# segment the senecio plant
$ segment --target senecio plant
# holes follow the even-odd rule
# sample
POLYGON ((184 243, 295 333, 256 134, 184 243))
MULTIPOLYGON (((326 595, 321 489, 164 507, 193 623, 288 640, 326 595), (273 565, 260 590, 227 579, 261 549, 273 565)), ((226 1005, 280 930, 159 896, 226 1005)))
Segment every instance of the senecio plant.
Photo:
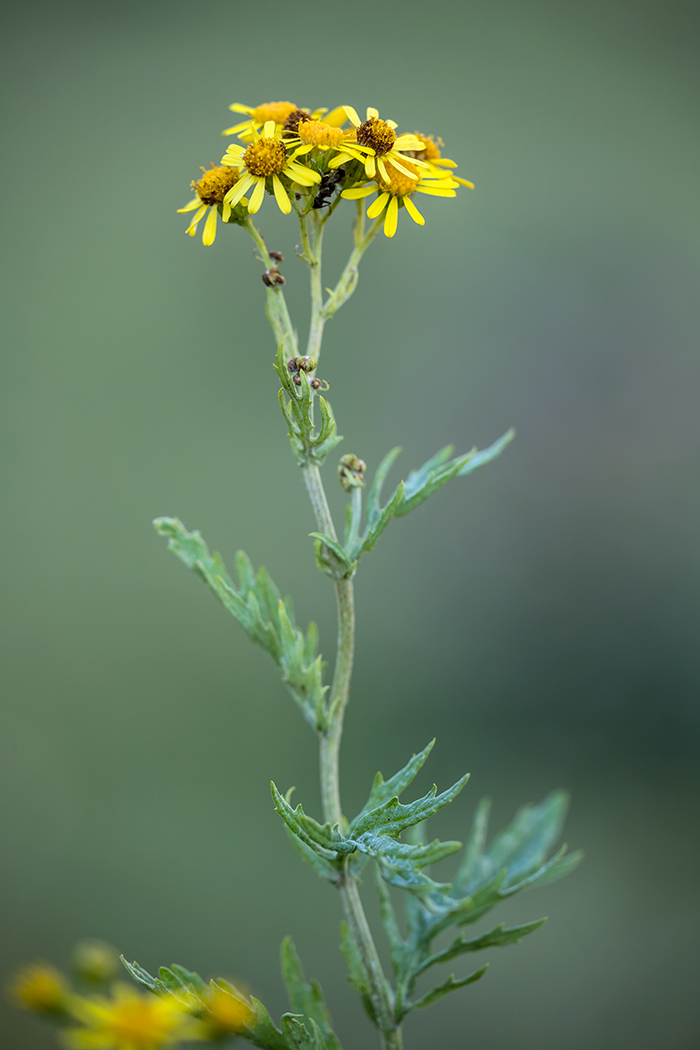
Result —
MULTIPOLYGON (((567 799, 561 790, 520 810, 507 828, 487 841, 488 801, 479 803, 466 845, 450 883, 435 880, 428 867, 462 850, 460 842, 426 839, 425 822, 459 795, 468 778, 408 802, 400 800, 430 754, 432 742, 387 780, 378 772, 362 810, 350 819, 342 811, 339 776, 339 752, 353 664, 355 627, 353 579, 365 554, 371 552, 393 519, 409 514, 452 478, 463 477, 497 457, 513 437, 511 430, 488 448, 453 457, 453 447, 445 447, 384 496, 384 484, 400 449, 392 449, 377 466, 365 498, 365 463, 355 454, 341 455, 336 476, 348 499, 343 531, 335 528, 320 469, 341 440, 326 392, 329 384, 316 375, 325 324, 356 290, 360 259, 381 228, 392 239, 402 211, 423 225, 414 196, 453 197, 470 183, 455 174, 456 163, 442 156, 442 140, 420 133, 397 134, 396 124, 369 108, 363 122, 351 106, 311 112, 285 101, 254 106, 231 105, 244 119, 223 134, 238 136, 221 160, 192 185, 196 196, 180 211, 193 213, 187 232, 193 236, 203 221, 203 244, 213 243, 219 220, 252 236, 266 289, 266 311, 274 333, 280 405, 291 448, 313 507, 315 564, 330 579, 337 599, 337 649, 332 680, 328 685, 315 624, 302 631, 295 623, 290 599, 284 599, 264 568, 256 570, 243 552, 236 554, 236 580, 200 535, 174 518, 158 518, 154 525, 178 559, 197 574, 222 605, 276 664, 280 677, 319 744, 322 815, 312 816, 272 783, 272 801, 296 849, 321 878, 339 894, 344 916, 340 937, 350 980, 386 1050, 400 1050, 406 1015, 484 977, 485 965, 463 975, 424 980, 445 964, 487 948, 515 944, 542 925, 543 919, 469 936, 468 929, 505 899, 568 874, 581 857, 552 850, 561 830, 567 799), (299 255, 310 271, 311 309, 308 345, 302 355, 284 297, 283 254, 269 250, 253 219, 269 194, 285 216, 294 213, 300 224, 299 255), (332 291, 323 287, 320 252, 326 224, 354 201, 353 245, 346 266, 332 291), (391 975, 384 970, 358 889, 372 872, 391 959, 391 975), (457 933, 450 942, 433 943, 452 927, 457 933), (403 920, 394 911, 399 897, 403 898, 403 920), (376 194, 365 213, 365 197, 376 194)), ((262 1003, 221 978, 207 983, 182 966, 162 967, 155 978, 134 962, 123 965, 145 992, 115 982, 107 946, 78 946, 73 983, 48 965, 33 966, 18 974, 12 991, 21 1004, 61 1023, 63 1042, 72 1047, 151 1050, 183 1040, 221 1040, 239 1036, 263 1050, 341 1050, 318 982, 308 982, 290 938, 282 942, 282 969, 292 1009, 275 1024, 262 1003)))

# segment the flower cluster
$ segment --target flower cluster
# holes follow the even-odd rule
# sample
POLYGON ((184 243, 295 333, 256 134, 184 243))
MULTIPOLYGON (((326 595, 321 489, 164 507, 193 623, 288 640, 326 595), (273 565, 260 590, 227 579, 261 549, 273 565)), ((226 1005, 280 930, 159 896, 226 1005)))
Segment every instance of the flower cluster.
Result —
POLYGON ((397 228, 399 211, 403 208, 419 226, 425 222, 413 199, 416 192, 429 196, 454 197, 459 186, 474 186, 454 173, 455 162, 441 155, 442 140, 419 132, 398 134, 395 121, 382 119, 376 109, 368 108, 363 122, 353 107, 346 104, 333 109, 306 110, 291 102, 271 102, 252 107, 234 102, 229 109, 246 117, 222 133, 237 136, 239 141, 229 145, 218 166, 213 166, 191 185, 196 195, 180 212, 195 212, 186 231, 193 236, 204 216, 203 244, 210 245, 215 239, 218 215, 226 223, 245 224, 260 208, 267 193, 273 196, 284 215, 296 211, 301 218, 313 209, 334 209, 340 199, 358 200, 376 194, 367 211, 367 217, 376 219, 384 213, 384 234, 393 238, 397 228))
POLYGON ((73 959, 73 982, 49 964, 38 963, 25 968, 18 973, 8 989, 16 1004, 61 1025, 63 1045, 72 1050, 156 1050, 185 1041, 218 1041, 241 1033, 250 1021, 253 1011, 245 996, 228 982, 213 982, 207 987, 202 981, 199 993, 187 992, 179 996, 163 988, 163 995, 137 991, 128 985, 114 979, 120 964, 115 950, 98 942, 86 942, 77 946, 73 959))

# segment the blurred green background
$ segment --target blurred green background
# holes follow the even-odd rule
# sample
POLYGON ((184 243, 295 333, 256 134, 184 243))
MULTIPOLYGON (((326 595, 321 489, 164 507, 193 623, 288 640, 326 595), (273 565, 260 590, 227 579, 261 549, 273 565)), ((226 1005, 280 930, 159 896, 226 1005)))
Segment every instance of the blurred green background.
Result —
MULTIPOLYGON (((321 976, 346 1050, 376 1045, 349 988, 337 944, 338 900, 295 855, 269 802, 271 777, 317 810, 315 743, 265 658, 155 537, 150 520, 176 514, 228 557, 241 545, 295 598, 299 618, 318 618, 326 654, 332 649, 334 611, 327 581, 315 574, 309 532, 313 524, 279 416, 260 273, 247 236, 225 229, 210 250, 183 235, 189 180, 221 156, 229 103, 290 99, 302 105, 374 105, 405 129, 435 132, 477 188, 450 201, 424 199, 425 229, 403 219, 394 242, 381 239, 366 258, 357 295, 329 326, 322 368, 346 444, 373 465, 396 442, 405 447, 395 478, 451 440, 461 451, 518 427, 517 441, 497 463, 450 486, 387 533, 358 577, 359 656, 342 760, 346 809, 359 805, 377 768, 389 775, 435 734, 438 742, 419 788, 472 771, 471 784, 432 830, 449 837, 464 835, 478 797, 492 794, 496 822, 560 784, 574 794, 566 839, 588 853, 584 867, 557 886, 513 901, 502 917, 517 922, 550 915, 543 932, 494 956, 487 979, 408 1020, 406 1046, 501 1050, 689 1050, 698 1046, 698 442, 698 8, 687 2, 500 0, 395 4, 121 2, 28 2, 3 5, 4 224, 3 498, 2 910, 1 975, 38 956, 61 964, 80 936, 103 937, 149 968, 170 962, 241 979, 276 1012, 285 1008, 276 959, 281 936, 292 932, 309 973, 321 976)), ((305 329, 306 274, 294 255, 296 228, 267 199, 260 218, 270 246, 284 250, 290 304, 305 329)), ((53 1032, 7 1008, 1 1022, 7 1045, 32 1050, 54 1046, 53 1032)), ((351 205, 336 214, 327 254, 329 284, 348 247, 351 205)))

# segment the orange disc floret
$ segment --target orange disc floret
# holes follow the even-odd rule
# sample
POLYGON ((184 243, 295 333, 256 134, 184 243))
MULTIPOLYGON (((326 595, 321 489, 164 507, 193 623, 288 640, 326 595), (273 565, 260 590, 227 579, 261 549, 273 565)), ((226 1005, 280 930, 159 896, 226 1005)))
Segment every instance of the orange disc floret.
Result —
POLYGON ((339 128, 333 127, 320 121, 303 120, 299 122, 297 132, 300 140, 303 144, 321 147, 333 147, 341 144, 346 133, 339 128))
POLYGON ((238 180, 240 174, 229 167, 225 166, 216 167, 212 165, 211 170, 201 169, 204 173, 202 178, 191 183, 191 187, 197 194, 202 203, 210 206, 222 203, 226 194, 238 180))
POLYGON ((248 147, 243 155, 243 163, 251 175, 267 177, 281 173, 286 163, 286 152, 284 143, 280 139, 264 137, 259 139, 248 147))
POLYGON ((402 159, 402 167, 411 174, 405 174, 397 169, 389 159, 384 164, 388 179, 385 180, 380 174, 376 180, 381 192, 388 192, 395 196, 404 196, 413 192, 416 188, 419 175, 417 169, 408 161, 402 159))
POLYGON ((261 104, 253 109, 251 115, 254 121, 263 124, 269 121, 273 121, 277 124, 284 124, 290 114, 297 110, 297 106, 293 103, 284 101, 261 104))
POLYGON ((423 144, 423 150, 418 150, 410 151, 410 155, 417 159, 428 161, 434 161, 441 158, 440 147, 444 145, 442 138, 436 138, 432 135, 425 135, 415 131, 415 137, 419 139, 423 144))

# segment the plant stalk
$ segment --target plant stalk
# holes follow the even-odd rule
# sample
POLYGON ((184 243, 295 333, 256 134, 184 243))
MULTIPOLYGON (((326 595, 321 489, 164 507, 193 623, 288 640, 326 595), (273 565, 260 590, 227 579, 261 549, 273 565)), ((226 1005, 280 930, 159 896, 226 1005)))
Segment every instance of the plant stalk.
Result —
MULTIPOLYGON (((348 702, 354 655, 355 629, 353 580, 343 577, 334 577, 338 622, 336 660, 327 711, 328 719, 326 729, 319 733, 321 790, 324 821, 342 825, 339 772, 339 756, 345 709, 348 702)), ((311 293, 311 318, 307 354, 319 358, 325 321, 351 296, 357 282, 357 264, 381 225, 381 218, 364 234, 364 212, 359 208, 354 232, 355 246, 335 289, 324 306, 321 270, 321 250, 324 221, 315 213, 301 218, 303 257, 310 269, 311 293)), ((385 976, 359 894, 357 880, 346 857, 339 889, 348 927, 361 959, 368 993, 382 1038, 384 1050, 402 1050, 402 1036, 394 1014, 393 992, 385 976)), ((307 462, 301 469, 319 530, 336 542, 337 535, 318 466, 307 462)), ((297 342, 282 289, 278 286, 267 290, 267 313, 278 343, 284 343, 292 356, 296 354, 297 342)), ((272 264, 264 240, 252 221, 248 220, 246 225, 260 252, 263 263, 269 268, 272 264)))

